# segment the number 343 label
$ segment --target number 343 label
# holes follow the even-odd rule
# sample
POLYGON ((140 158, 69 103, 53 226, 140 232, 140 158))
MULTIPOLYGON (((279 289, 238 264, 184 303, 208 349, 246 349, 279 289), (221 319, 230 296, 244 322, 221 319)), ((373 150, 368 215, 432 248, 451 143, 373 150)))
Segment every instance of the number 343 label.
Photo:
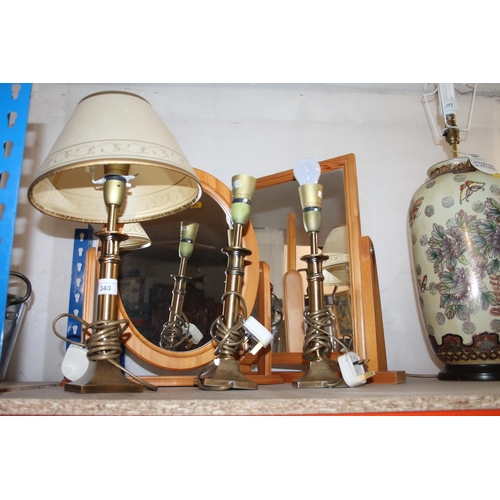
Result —
POLYGON ((98 288, 98 295, 117 295, 118 291, 117 279, 99 279, 98 288))

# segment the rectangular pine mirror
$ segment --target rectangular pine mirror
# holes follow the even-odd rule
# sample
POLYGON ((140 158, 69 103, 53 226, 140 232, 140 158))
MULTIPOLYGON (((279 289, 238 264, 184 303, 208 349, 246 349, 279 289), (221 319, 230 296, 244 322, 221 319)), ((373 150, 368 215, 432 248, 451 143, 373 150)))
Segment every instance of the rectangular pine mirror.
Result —
MULTIPOLYGON (((349 348, 368 361, 368 368, 377 372, 386 372, 387 367, 380 299, 374 251, 370 238, 361 234, 356 167, 354 153, 320 162, 321 172, 319 183, 323 185, 322 226, 318 236, 318 244, 323 254, 329 254, 329 259, 323 266, 326 271, 324 284, 325 300, 331 299, 332 312, 335 316, 335 335, 349 344, 349 348)), ((283 303, 282 316, 285 326, 285 348, 273 346, 273 364, 283 364, 299 362, 302 349, 303 309, 307 301, 307 287, 305 279, 305 265, 299 258, 309 252, 309 237, 303 226, 302 212, 298 191, 298 184, 291 169, 257 179, 256 188, 253 199, 251 220, 255 230, 259 246, 260 259, 269 265, 273 301, 283 303)))

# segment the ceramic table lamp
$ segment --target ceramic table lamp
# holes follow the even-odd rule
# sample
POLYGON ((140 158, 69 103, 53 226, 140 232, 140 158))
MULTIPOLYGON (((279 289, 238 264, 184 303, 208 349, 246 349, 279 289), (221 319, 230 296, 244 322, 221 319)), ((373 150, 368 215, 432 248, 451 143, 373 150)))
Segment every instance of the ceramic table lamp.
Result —
POLYGON ((445 127, 442 133, 448 143, 452 157, 429 168, 427 180, 416 191, 410 203, 408 220, 413 270, 421 314, 431 346, 438 357, 445 365, 438 375, 439 380, 460 380, 483 381, 500 380, 500 183, 495 168, 472 155, 459 153, 460 133, 456 118, 457 111, 453 84, 438 84, 440 111, 445 127))

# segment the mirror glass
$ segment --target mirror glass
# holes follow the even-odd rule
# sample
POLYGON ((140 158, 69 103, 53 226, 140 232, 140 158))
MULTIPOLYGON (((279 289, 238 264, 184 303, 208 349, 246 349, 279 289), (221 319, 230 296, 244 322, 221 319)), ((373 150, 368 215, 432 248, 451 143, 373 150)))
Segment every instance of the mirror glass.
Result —
MULTIPOLYGON (((294 213, 296 220, 296 245, 309 247, 309 236, 304 228, 297 181, 292 180, 285 182, 256 189, 253 199, 251 219, 255 230, 268 229, 278 230, 282 232, 286 241, 287 222, 289 213, 294 213)), ((319 247, 323 246, 332 228, 346 224, 346 215, 343 171, 339 169, 322 173, 318 183, 323 184, 322 225, 318 237, 319 247)))
MULTIPOLYGON (((129 334, 124 342, 127 348, 141 359, 154 366, 165 369, 182 370, 199 367, 213 360, 214 356, 210 328, 213 321, 222 313, 222 297, 225 287, 225 276, 228 256, 221 250, 228 245, 228 230, 231 219, 231 190, 212 175, 194 168, 203 188, 202 198, 193 207, 167 217, 140 222, 152 243, 148 248, 121 252, 118 307, 121 317, 129 321, 129 334), (199 342, 190 346, 184 342, 173 350, 162 349, 159 345, 160 336, 164 323, 168 322, 174 284, 172 276, 179 274, 179 239, 182 220, 199 223, 192 256, 187 260, 187 268, 184 275, 188 277, 183 304, 183 312, 187 318, 203 335, 199 342)), ((248 223, 243 234, 242 245, 253 253, 245 259, 242 295, 249 312, 253 308, 257 294, 259 275, 259 253, 253 225, 248 223)))
MULTIPOLYGON (((283 276, 290 269, 300 270, 303 279, 304 305, 307 306, 306 263, 299 258, 310 253, 310 240, 303 224, 302 210, 298 190, 299 186, 291 170, 278 174, 258 179, 252 206, 252 221, 257 237, 261 259, 268 263, 275 300, 283 300, 283 276), (287 245, 289 241, 289 214, 294 214, 295 226, 294 240, 296 245, 296 262, 287 263, 287 245)), ((348 222, 345 182, 346 174, 343 162, 330 164, 321 161, 322 173, 318 182, 323 185, 322 218, 321 230, 318 234, 318 246, 326 254, 333 253, 339 264, 330 272, 325 273, 324 289, 325 297, 325 306, 331 307, 335 317, 335 334, 349 343, 352 348, 353 334, 351 308, 349 241, 350 226, 348 222)), ((328 268, 329 260, 323 264, 324 269, 328 268)), ((358 230, 355 224, 354 231, 358 230)))
POLYGON ((187 280, 183 306, 183 311, 190 323, 195 324, 204 337, 197 343, 190 346, 185 342, 176 347, 175 351, 184 351, 198 349, 211 341, 210 328, 213 321, 220 315, 222 308, 221 296, 224 292, 224 283, 227 258, 221 251, 222 245, 227 238, 227 222, 225 210, 208 193, 204 192, 199 202, 191 208, 179 213, 163 218, 146 221, 140 223, 151 241, 151 246, 144 249, 122 252, 119 283, 119 289, 122 302, 130 320, 140 334, 154 345, 159 345, 161 331, 164 324, 168 321, 174 283, 172 276, 179 274, 179 236, 182 221, 190 221, 198 223, 199 227, 191 257, 187 261, 186 275, 191 279, 187 280))

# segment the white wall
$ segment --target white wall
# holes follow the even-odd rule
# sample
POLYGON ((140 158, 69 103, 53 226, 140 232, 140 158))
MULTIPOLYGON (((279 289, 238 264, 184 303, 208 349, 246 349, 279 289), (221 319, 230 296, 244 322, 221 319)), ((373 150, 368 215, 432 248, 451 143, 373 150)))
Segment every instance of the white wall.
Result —
MULTIPOLYGON (((51 323, 56 315, 67 311, 74 228, 78 225, 41 214, 27 202, 26 192, 38 169, 79 100, 92 92, 110 89, 127 90, 145 97, 159 114, 175 136, 192 166, 209 172, 229 186, 232 174, 247 173, 257 177, 292 168, 297 161, 306 156, 321 160, 351 153, 356 154, 362 233, 373 239, 377 258, 389 369, 418 373, 437 373, 441 365, 428 348, 418 314, 416 298, 410 274, 410 260, 406 226, 406 215, 411 195, 423 181, 430 166, 447 158, 447 150, 435 137, 428 122, 420 93, 398 94, 340 90, 334 87, 312 85, 198 84, 34 84, 32 96, 15 240, 11 267, 27 275, 33 284, 33 298, 7 374, 8 380, 31 381, 60 380, 64 343, 52 333, 51 323)), ((500 103, 492 99, 476 97, 472 130, 462 136, 462 152, 478 153, 500 168, 499 133, 500 103)), ((465 120, 469 101, 459 95, 460 115, 465 120)))

